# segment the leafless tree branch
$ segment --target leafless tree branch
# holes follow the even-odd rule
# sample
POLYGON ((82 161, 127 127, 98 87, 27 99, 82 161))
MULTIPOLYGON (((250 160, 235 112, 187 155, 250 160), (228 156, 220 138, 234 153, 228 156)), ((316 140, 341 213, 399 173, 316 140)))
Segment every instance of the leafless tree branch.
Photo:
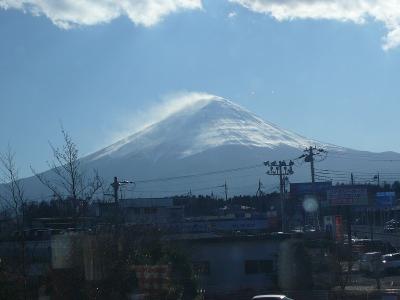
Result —
POLYGON ((31 167, 33 174, 38 178, 40 182, 51 190, 56 195, 60 198, 63 198, 61 191, 74 201, 79 200, 91 200, 97 191, 102 188, 104 182, 95 169, 92 177, 87 178, 84 171, 81 167, 81 162, 79 158, 79 152, 77 147, 68 133, 62 127, 61 129, 63 143, 62 147, 56 147, 49 143, 53 154, 53 160, 47 164, 54 176, 46 176, 45 174, 36 172, 34 168, 31 167))

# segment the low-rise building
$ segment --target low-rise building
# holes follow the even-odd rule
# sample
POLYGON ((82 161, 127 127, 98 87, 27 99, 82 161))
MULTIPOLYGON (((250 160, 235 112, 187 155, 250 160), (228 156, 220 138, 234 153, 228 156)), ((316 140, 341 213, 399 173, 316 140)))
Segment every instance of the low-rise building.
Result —
POLYGON ((183 207, 174 205, 173 198, 137 198, 135 199, 124 199, 119 201, 119 207, 122 213, 125 224, 131 225, 151 224, 153 225, 174 223, 183 221, 184 213, 183 207))
POLYGON ((239 294, 245 290, 260 291, 277 288, 278 272, 278 261, 282 242, 290 238, 290 234, 234 235, 219 235, 210 233, 208 234, 180 234, 168 237, 182 247, 189 255, 195 271, 199 275, 201 289, 208 295, 218 295, 232 293, 239 294))

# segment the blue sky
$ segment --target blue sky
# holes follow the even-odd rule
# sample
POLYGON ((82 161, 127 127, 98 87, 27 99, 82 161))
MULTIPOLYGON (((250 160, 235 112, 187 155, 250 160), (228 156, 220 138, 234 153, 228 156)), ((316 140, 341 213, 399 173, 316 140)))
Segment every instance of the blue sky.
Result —
MULTIPOLYGON (((13 0, 0 0, 0 98, 1 106, 0 131, 0 150, 10 143, 17 153, 22 175, 30 175, 29 164, 42 171, 50 156, 49 141, 57 145, 60 141, 60 123, 70 132, 83 154, 90 153, 108 144, 146 116, 145 112, 175 93, 189 91, 206 92, 227 98, 253 111, 267 120, 311 138, 352 148, 375 151, 391 150, 400 152, 399 126, 400 98, 400 48, 395 37, 387 42, 388 23, 373 14, 363 21, 341 17, 292 16, 294 9, 286 16, 276 16, 275 7, 254 8, 251 1, 202 0, 200 8, 192 7, 164 13, 163 18, 147 19, 122 13, 104 21, 79 15, 72 25, 59 16, 60 8, 55 16, 52 10, 37 7, 34 16, 29 9, 13 6, 13 0)), ((260 1, 268 5, 268 0, 260 1)))

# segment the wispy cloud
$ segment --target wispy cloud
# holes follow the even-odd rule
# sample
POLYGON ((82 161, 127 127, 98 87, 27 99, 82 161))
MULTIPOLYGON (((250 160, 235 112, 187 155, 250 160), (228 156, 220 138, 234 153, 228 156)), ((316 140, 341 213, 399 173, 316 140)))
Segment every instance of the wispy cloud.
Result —
POLYGON ((50 19, 56 25, 65 29, 81 25, 93 25, 101 23, 106 23, 123 15, 128 16, 130 20, 136 24, 148 27, 156 24, 169 14, 182 10, 202 9, 202 5, 201 0, 79 0, 0 0, 0 8, 7 9, 16 9, 39 16, 44 15, 50 19))
POLYGON ((118 129, 109 133, 106 143, 115 142, 135 133, 149 126, 165 119, 175 113, 177 113, 182 110, 201 105, 205 105, 210 101, 217 99, 222 99, 221 97, 211 94, 203 92, 194 92, 182 91, 180 92, 172 93, 165 96, 159 101, 150 107, 127 114, 116 120, 120 124, 118 129))
POLYGON ((388 33, 383 39, 383 49, 388 50, 400 46, 400 0, 229 0, 230 2, 239 4, 255 12, 267 14, 279 21, 283 21, 299 19, 333 20, 363 24, 371 19, 382 23, 386 26, 388 33))
POLYGON ((229 12, 228 17, 228 18, 232 19, 236 17, 237 16, 237 12, 233 11, 231 12, 229 12))

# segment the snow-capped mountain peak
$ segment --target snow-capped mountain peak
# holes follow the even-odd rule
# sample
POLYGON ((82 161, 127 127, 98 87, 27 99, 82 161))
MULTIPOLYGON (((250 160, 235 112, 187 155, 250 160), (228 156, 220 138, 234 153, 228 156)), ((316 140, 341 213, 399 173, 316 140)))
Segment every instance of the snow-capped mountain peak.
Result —
MULTIPOLYGON (((258 189, 259 179, 271 191, 277 187, 277 178, 267 176, 262 162, 268 160, 287 160, 292 159, 296 160, 295 174, 289 179, 293 182, 306 182, 310 180, 309 164, 302 164, 300 158, 307 146, 318 146, 328 150, 327 156, 316 161, 317 180, 342 182, 347 180, 347 174, 356 171, 366 172, 363 178, 372 180, 377 169, 383 178, 385 172, 398 172, 398 164, 381 164, 386 160, 400 160, 400 155, 395 153, 376 153, 364 152, 318 142, 301 136, 265 121, 256 115, 240 106, 220 97, 197 93, 188 97, 184 103, 173 104, 160 114, 160 118, 149 125, 104 149, 82 158, 82 167, 86 170, 96 169, 104 179, 111 181, 114 176, 136 182, 135 186, 126 197, 161 197, 175 195, 182 195, 189 192, 221 196, 223 192, 221 188, 226 181, 229 186, 229 195, 252 194, 258 189), (221 172, 221 170, 230 170, 245 167, 241 172, 221 172), (207 174, 207 176, 191 176, 194 174, 207 174)), ((24 185, 33 196, 47 195, 51 192, 42 186, 35 177, 24 179, 24 185)), ((360 180, 359 175, 355 172, 356 180, 360 180)), ((52 177, 52 172, 48 170, 47 175, 52 177)))
POLYGON ((321 143, 308 139, 267 122, 240 106, 226 99, 216 96, 211 97, 208 95, 197 99, 193 102, 183 106, 164 118, 141 130, 90 156, 91 161, 105 156, 122 157, 145 153, 156 159, 164 156, 185 157, 200 153, 208 149, 228 145, 239 145, 251 147, 257 147, 272 148, 284 145, 295 148, 302 149, 310 145, 321 144, 321 143))

